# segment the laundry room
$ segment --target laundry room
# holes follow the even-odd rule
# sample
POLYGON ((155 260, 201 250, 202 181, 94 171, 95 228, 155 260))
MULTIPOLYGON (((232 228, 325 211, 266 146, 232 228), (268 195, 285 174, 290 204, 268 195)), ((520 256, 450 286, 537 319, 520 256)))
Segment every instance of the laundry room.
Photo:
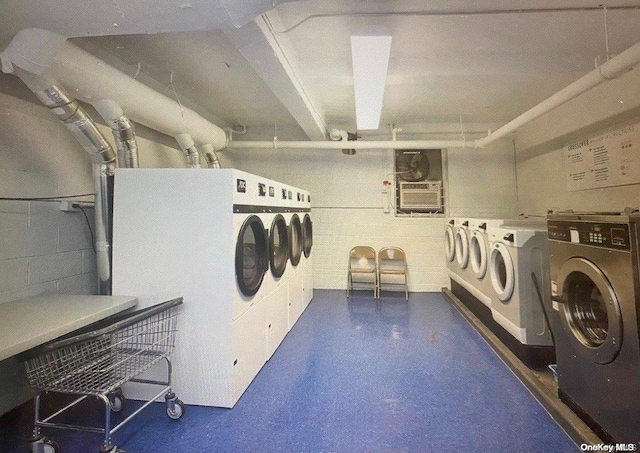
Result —
POLYGON ((533 5, 523 2, 350 2, 320 0, 175 2, 49 2, 8 0, 0 24, 0 452, 323 451, 430 451, 452 445, 464 451, 575 451, 624 443, 629 452, 640 446, 640 392, 631 384, 640 367, 639 311, 640 147, 640 3, 569 0, 533 5), (64 387, 67 377, 95 386, 87 363, 63 373, 65 365, 88 355, 72 348, 90 346, 110 364, 100 387, 64 387), (360 65, 358 45, 369 40, 364 63, 382 62, 383 69, 360 65), (396 254, 383 249, 398 249, 402 257, 384 277, 383 268, 396 254), (118 359, 129 340, 138 353, 118 359), (367 126, 367 100, 378 100, 367 126), (372 257, 359 256, 361 246, 373 249, 372 257), (509 432, 497 420, 514 420, 509 432), (380 90, 360 93, 361 86, 380 90))

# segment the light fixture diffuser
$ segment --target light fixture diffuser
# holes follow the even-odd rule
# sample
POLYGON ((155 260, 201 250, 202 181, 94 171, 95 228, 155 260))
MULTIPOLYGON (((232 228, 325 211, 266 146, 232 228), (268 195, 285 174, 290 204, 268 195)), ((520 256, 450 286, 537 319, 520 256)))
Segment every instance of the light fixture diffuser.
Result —
POLYGON ((352 61, 353 68, 357 130, 375 130, 379 128, 383 97, 388 67, 392 37, 387 35, 362 35, 351 36, 352 61))

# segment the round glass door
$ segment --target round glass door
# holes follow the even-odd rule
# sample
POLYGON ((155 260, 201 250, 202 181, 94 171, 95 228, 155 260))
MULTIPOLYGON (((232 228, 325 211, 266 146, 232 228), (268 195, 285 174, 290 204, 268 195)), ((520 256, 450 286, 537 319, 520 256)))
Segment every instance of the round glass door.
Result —
POLYGON ((268 250, 266 234, 263 223, 258 216, 253 215, 246 219, 241 228, 238 237, 236 247, 235 266, 237 282, 242 294, 249 297, 255 295, 260 287, 267 268, 268 258, 268 250))
POLYGON ((561 319, 565 328, 569 333, 572 342, 576 348, 596 363, 606 364, 614 360, 620 349, 622 338, 622 317, 617 297, 609 281, 599 268, 590 261, 583 258, 573 258, 565 262, 560 271, 558 285, 562 292, 560 298, 564 303, 561 319))
POLYGON ((515 279, 513 262, 508 249, 503 243, 497 243, 493 245, 490 257, 490 273, 492 285, 499 299, 504 302, 508 301, 513 294, 515 286, 515 279))
POLYGON ((313 238, 312 223, 309 214, 305 214, 302 226, 303 250, 305 258, 309 258, 311 251, 313 243, 313 238))
POLYGON ((300 220, 297 214, 294 214, 290 220, 289 231, 289 252, 291 264, 294 266, 297 266, 300 260, 302 253, 302 228, 300 220))
POLYGON ((483 279, 486 274, 487 266, 487 259, 486 240, 480 231, 474 231, 471 236, 469 249, 471 265, 474 273, 479 280, 483 279))
POLYGON ((270 255, 269 256, 271 272, 275 278, 279 278, 284 274, 289 256, 289 240, 286 222, 283 216, 279 214, 274 219, 271 226, 269 240, 270 255))
POLYGON ((447 225, 445 232, 445 251, 446 257, 449 262, 453 261, 455 257, 455 236, 454 227, 451 225, 447 225))
POLYGON ((467 231, 462 228, 458 228, 455 239, 455 247, 456 259, 461 269, 465 269, 468 265, 469 253, 468 244, 469 246, 467 231))

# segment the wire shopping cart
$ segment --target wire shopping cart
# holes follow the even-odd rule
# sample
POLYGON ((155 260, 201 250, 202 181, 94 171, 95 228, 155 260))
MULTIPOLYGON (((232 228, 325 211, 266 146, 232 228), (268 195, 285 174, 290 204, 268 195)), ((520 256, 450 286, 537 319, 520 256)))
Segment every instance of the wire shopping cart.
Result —
POLYGON ((177 420, 185 413, 185 406, 171 390, 171 363, 168 357, 174 349, 177 324, 178 306, 184 302, 181 297, 135 312, 113 316, 33 349, 22 354, 29 382, 38 391, 34 401, 34 431, 30 444, 32 453, 61 453, 57 443, 40 434, 40 428, 60 428, 104 434, 104 441, 99 451, 103 453, 125 453, 112 444, 112 435, 135 416, 163 395, 167 404, 166 414, 171 418, 177 420), (63 413, 89 397, 94 397, 103 402, 105 407, 104 427, 65 424, 53 422, 63 413), (127 382, 162 386, 162 390, 138 409, 115 426, 111 426, 111 412, 121 412, 125 399, 120 386, 127 382), (79 396, 74 401, 46 418, 41 419, 41 396, 49 392, 54 392, 79 396), (140 379, 135 377, 164 359, 166 363, 167 379, 163 380, 140 379))

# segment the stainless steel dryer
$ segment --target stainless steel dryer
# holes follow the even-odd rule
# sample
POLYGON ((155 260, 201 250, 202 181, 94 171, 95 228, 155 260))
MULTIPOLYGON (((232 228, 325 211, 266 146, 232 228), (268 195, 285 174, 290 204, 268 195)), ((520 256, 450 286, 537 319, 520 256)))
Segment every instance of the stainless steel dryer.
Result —
POLYGON ((548 229, 550 244, 550 270, 552 293, 551 321, 555 334, 559 393, 560 398, 585 420, 603 440, 610 442, 640 443, 640 382, 639 307, 640 297, 638 236, 640 213, 630 211, 624 214, 598 213, 553 213, 548 216, 548 229))

